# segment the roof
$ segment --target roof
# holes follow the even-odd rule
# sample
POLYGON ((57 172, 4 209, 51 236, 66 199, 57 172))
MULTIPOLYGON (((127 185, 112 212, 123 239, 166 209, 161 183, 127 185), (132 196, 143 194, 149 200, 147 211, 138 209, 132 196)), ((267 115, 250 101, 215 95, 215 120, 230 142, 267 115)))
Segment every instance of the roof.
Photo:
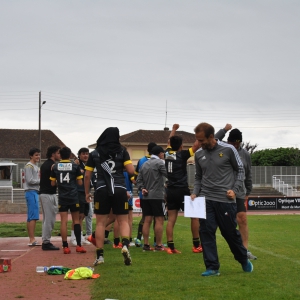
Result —
MULTIPOLYGON (((169 130, 142 130, 142 129, 120 136, 120 142, 123 143, 143 143, 147 144, 150 142, 154 142, 158 144, 166 144, 168 140, 171 131, 169 130)), ((195 137, 194 133, 191 133, 183 131, 176 131, 175 135, 177 136, 181 136, 183 138, 183 142, 189 144, 193 144, 195 141, 195 137)))
MULTIPOLYGON (((145 130, 139 129, 139 130, 128 133, 120 136, 120 141, 124 146, 137 144, 142 145, 146 145, 150 142, 154 142, 157 144, 162 145, 166 145, 168 141, 169 136, 171 132, 170 130, 145 130)), ((183 143, 186 144, 190 145, 194 144, 195 140, 195 135, 196 134, 183 131, 176 131, 175 135, 180 136, 183 138, 183 143)), ((96 147, 96 143, 89 145, 89 148, 94 148, 96 147)))
MULTIPOLYGON (((5 159, 28 159, 29 155, 28 153, 30 149, 35 147, 39 149, 39 130, 19 129, 0 129, 0 158, 5 159)), ((46 159, 46 151, 49 146, 56 145, 60 147, 65 147, 66 145, 50 130, 41 130, 41 141, 42 159, 46 159)))

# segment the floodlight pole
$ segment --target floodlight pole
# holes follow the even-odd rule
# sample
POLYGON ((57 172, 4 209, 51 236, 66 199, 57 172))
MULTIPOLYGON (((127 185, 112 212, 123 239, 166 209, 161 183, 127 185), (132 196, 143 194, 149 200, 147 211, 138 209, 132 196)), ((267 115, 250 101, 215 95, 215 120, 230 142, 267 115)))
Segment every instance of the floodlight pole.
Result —
POLYGON ((40 153, 40 161, 41 163, 42 156, 41 141, 41 111, 42 105, 43 105, 47 102, 45 101, 41 102, 41 90, 39 93, 39 148, 41 152, 40 153))

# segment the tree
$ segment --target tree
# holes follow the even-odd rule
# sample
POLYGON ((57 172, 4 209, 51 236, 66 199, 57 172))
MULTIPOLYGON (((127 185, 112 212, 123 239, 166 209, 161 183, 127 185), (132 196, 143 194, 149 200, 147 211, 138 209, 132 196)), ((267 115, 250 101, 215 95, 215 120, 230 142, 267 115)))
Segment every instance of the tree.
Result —
POLYGON ((251 154, 252 165, 255 166, 300 166, 300 150, 297 148, 278 148, 276 149, 266 149, 257 151, 251 154))
POLYGON ((251 145, 250 142, 246 142, 246 143, 243 142, 241 146, 243 147, 241 148, 243 148, 251 154, 254 152, 258 145, 258 144, 251 145))

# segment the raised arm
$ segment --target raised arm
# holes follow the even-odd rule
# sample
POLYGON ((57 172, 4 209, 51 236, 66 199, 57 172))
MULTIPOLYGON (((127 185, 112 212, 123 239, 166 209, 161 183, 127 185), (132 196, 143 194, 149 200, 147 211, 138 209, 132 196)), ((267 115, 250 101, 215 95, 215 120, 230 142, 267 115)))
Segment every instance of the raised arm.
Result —
POLYGON ((177 129, 180 127, 179 124, 173 124, 172 130, 169 136, 167 148, 168 148, 172 147, 170 145, 170 138, 175 135, 177 129))
POLYGON ((231 130, 232 126, 231 124, 227 123, 223 129, 221 129, 216 133, 215 134, 215 138, 220 139, 218 140, 223 140, 223 139, 225 136, 227 132, 227 131, 231 130))

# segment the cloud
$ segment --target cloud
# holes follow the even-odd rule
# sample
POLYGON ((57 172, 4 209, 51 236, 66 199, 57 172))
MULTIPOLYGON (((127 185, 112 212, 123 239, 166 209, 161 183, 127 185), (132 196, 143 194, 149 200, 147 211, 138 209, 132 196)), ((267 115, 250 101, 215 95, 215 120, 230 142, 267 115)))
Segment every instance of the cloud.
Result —
POLYGON ((174 123, 180 123, 183 130, 192 132, 195 125, 204 120, 219 128, 230 122, 242 130, 245 138, 259 144, 258 149, 293 145, 299 131, 299 83, 300 63, 298 57, 300 42, 298 36, 300 4, 296 1, 242 1, 238 2, 200 1, 71 1, 28 1, 2 1, 0 16, 0 54, 1 72, 0 103, 3 115, 0 122, 1 128, 38 128, 38 91, 42 91, 43 100, 48 101, 42 110, 42 128, 53 130, 68 146, 76 148, 92 143, 107 126, 118 126, 123 134, 139 129, 163 129, 166 121, 169 128, 174 123), (287 134, 281 134, 277 139, 279 130, 285 130, 287 134))

